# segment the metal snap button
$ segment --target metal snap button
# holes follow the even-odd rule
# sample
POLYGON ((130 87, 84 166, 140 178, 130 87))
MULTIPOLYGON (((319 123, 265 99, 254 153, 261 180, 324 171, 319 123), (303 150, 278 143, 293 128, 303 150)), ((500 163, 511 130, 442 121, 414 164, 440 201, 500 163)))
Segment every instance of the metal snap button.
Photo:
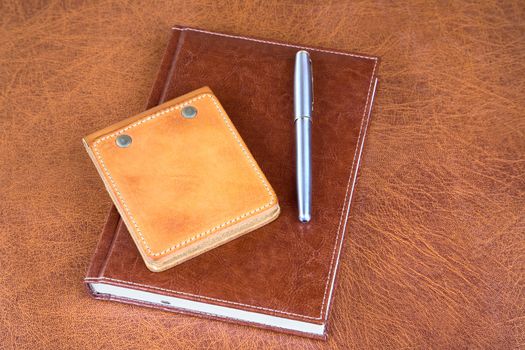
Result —
POLYGON ((181 113, 184 118, 189 118, 187 119, 194 118, 197 114, 197 110, 195 107, 191 106, 187 106, 182 109, 181 113))
POLYGON ((130 146, 132 142, 132 138, 128 135, 124 134, 119 136, 116 138, 116 143, 118 147, 125 148, 130 146))

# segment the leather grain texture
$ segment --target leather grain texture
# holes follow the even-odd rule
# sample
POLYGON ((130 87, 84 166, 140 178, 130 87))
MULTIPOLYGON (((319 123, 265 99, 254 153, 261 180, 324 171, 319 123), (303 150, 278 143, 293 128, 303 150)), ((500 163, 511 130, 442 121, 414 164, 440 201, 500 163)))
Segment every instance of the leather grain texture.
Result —
MULTIPOLYGON (((334 292, 334 282, 346 231, 349 210, 376 87, 378 58, 309 47, 314 64, 313 75, 324 78, 313 87, 317 108, 324 112, 312 127, 312 158, 315 164, 313 172, 313 191, 315 198, 312 220, 307 224, 298 221, 294 169, 294 131, 292 95, 295 54, 299 48, 288 44, 176 26, 160 66, 170 66, 170 70, 160 70, 152 91, 164 90, 160 96, 153 92, 147 106, 163 104, 151 110, 163 110, 165 102, 191 86, 207 83, 224 102, 231 118, 276 190, 282 209, 280 217, 269 225, 262 227, 252 234, 174 268, 160 275, 150 273, 140 264, 135 263, 139 258, 126 229, 130 224, 117 226, 116 232, 104 230, 101 240, 106 241, 105 235, 115 235, 109 249, 103 243, 104 254, 95 253, 95 259, 104 256, 105 262, 100 270, 90 269, 86 282, 114 283, 130 288, 142 288, 183 298, 311 323, 326 325, 334 292), (245 94, 246 81, 255 81, 254 87, 271 86, 267 89, 255 88, 245 94), (277 101, 291 101, 286 104, 277 101)), ((111 144, 106 144, 106 150, 117 156, 118 162, 126 162, 126 157, 111 144)), ((248 190, 239 195, 245 202, 257 199, 257 191, 248 190)), ((235 175, 228 186, 243 190, 242 175, 235 175)), ((90 144, 95 144, 108 129, 87 138, 90 144)), ((205 195, 197 203, 204 208, 214 205, 205 195)), ((268 201, 267 194, 262 192, 263 204, 268 201)), ((219 145, 207 145, 206 152, 215 148, 219 145)), ((192 198, 200 193, 192 187, 192 198)), ((169 153, 184 153, 184 149, 169 153)), ((110 214, 108 221, 114 221, 110 214)))
POLYGON ((110 195, 122 216, 131 235, 146 265, 151 271, 160 272, 188 260, 236 238, 274 220, 279 215, 279 205, 274 191, 216 97, 207 86, 165 102, 144 112, 104 128, 85 137, 83 142, 110 195), (131 143, 125 147, 119 147, 117 141, 122 136, 130 137, 131 143), (196 116, 185 118, 182 111, 190 106, 195 109, 196 116))
POLYGON ((287 1, 246 2, 242 1, 113 2, 7 1, 0 2, 0 248, 0 347, 11 349, 57 348, 194 349, 264 348, 269 349, 367 348, 518 349, 525 345, 525 216, 525 137, 525 56, 525 9, 522 1, 376 3, 336 1, 316 5, 287 1), (328 343, 192 317, 92 300, 81 285, 111 203, 78 139, 87 133, 144 110, 171 28, 174 22, 219 31, 381 55, 381 83, 366 144, 352 210, 333 309, 328 343))

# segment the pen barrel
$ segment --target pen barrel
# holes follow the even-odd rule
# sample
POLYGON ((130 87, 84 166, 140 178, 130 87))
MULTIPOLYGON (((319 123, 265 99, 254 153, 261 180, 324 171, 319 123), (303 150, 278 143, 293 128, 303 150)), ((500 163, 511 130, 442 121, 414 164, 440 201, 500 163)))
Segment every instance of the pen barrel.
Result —
POLYGON ((296 172, 297 194, 298 203, 299 219, 302 222, 307 222, 311 220, 312 186, 311 151, 311 131, 312 123, 310 118, 299 118, 295 120, 296 144, 296 172))

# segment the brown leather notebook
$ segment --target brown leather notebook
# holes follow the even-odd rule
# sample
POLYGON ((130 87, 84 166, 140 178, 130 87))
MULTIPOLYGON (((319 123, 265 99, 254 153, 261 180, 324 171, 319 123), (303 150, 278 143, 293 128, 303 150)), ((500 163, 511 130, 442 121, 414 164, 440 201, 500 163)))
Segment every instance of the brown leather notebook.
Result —
POLYGON ((213 90, 275 191, 281 207, 281 215, 273 222, 233 241, 160 273, 153 273, 146 268, 136 247, 116 209, 111 210, 85 281, 91 294, 96 298, 113 300, 253 325, 313 337, 326 338, 328 315, 332 304, 337 271, 345 236, 348 232, 348 216, 377 82, 378 57, 286 44, 209 32, 196 29, 175 27, 148 104, 148 108, 206 85, 213 90), (294 166, 293 77, 295 53, 302 48, 309 51, 312 59, 314 82, 314 120, 312 132, 313 190, 312 220, 306 224, 298 222, 294 166))

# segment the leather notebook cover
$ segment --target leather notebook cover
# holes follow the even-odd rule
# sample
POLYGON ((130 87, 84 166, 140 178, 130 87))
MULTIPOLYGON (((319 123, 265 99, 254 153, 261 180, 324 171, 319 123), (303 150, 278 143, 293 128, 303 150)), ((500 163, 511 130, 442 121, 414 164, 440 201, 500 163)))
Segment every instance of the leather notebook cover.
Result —
POLYGON ((307 336, 325 338, 341 251, 349 227, 348 217, 377 81, 378 58, 329 50, 325 50, 209 32, 196 29, 175 27, 148 104, 151 107, 205 85, 213 90, 275 191, 281 210, 280 216, 274 221, 250 233, 161 273, 152 273, 140 262, 141 256, 116 210, 112 208, 85 281, 94 297, 249 324, 307 336), (293 76, 295 52, 304 48, 311 54, 314 82, 314 121, 312 127, 313 195, 312 220, 306 224, 298 222, 295 183, 295 165, 293 110, 293 76))
POLYGON ((84 144, 148 268, 155 272, 163 271, 249 232, 275 219, 279 213, 279 207, 274 192, 216 97, 207 86, 164 103, 145 112, 107 127, 84 138, 84 144))

